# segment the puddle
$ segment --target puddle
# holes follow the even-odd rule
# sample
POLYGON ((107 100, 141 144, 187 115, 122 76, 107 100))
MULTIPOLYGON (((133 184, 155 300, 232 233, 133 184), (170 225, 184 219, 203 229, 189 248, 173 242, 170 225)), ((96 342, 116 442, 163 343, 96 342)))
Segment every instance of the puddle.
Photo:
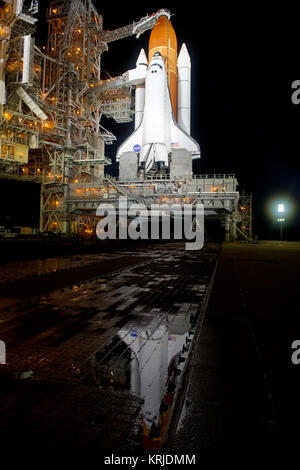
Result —
POLYGON ((170 418, 175 395, 181 381, 181 377, 187 360, 196 322, 196 315, 183 311, 175 315, 151 314, 137 316, 136 322, 130 321, 120 330, 77 371, 80 382, 105 390, 126 391, 143 399, 141 414, 142 446, 146 450, 160 449, 170 418))
POLYGON ((22 279, 46 273, 50 273, 69 268, 72 268, 96 262, 101 262, 104 258, 104 256, 98 254, 96 255, 84 255, 83 256, 75 255, 32 260, 28 260, 20 262, 6 263, 1 265, 0 282, 7 281, 13 281, 17 279, 22 279))

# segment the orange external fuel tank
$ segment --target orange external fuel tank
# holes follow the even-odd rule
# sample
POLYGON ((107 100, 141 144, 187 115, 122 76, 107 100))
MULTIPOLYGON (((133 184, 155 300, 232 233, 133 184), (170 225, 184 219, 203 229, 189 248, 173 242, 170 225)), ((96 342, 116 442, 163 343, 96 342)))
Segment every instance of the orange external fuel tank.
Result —
POLYGON ((159 52, 164 59, 166 68, 173 112, 175 118, 177 121, 177 38, 173 26, 166 16, 160 16, 152 30, 149 41, 149 64, 155 52, 159 52))

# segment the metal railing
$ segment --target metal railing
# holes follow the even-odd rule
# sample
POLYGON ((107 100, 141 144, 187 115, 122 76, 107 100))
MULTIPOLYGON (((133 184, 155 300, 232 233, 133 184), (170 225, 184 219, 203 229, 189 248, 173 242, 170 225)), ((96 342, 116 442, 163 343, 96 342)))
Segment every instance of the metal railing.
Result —
POLYGON ((125 178, 113 177, 109 175, 105 175, 104 178, 107 176, 121 183, 127 183, 131 182, 138 183, 143 183, 149 181, 171 181, 169 180, 176 181, 192 180, 205 179, 222 179, 220 180, 229 179, 235 179, 235 174, 200 174, 198 175, 194 175, 189 178, 181 177, 171 178, 170 175, 147 175, 143 178, 135 178, 137 179, 129 178, 125 178))

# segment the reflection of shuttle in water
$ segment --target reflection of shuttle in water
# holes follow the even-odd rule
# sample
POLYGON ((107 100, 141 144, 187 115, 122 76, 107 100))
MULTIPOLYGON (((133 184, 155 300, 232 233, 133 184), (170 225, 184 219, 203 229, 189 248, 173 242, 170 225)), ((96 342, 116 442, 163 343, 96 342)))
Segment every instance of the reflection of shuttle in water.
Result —
POLYGON ((146 329, 142 329, 122 330, 118 333, 122 340, 130 346, 132 352, 131 371, 131 392, 142 397, 144 401, 142 411, 144 422, 149 432, 153 423, 158 425, 160 414, 160 409, 162 400, 166 392, 166 387, 170 371, 169 366, 175 361, 177 356, 182 350, 185 343, 190 324, 188 315, 179 315, 173 319, 173 323, 174 327, 172 329, 172 322, 161 321, 157 324, 157 319, 153 319, 146 329))
POLYGON ((191 315, 184 310, 173 315, 145 315, 147 324, 140 322, 136 324, 129 323, 109 340, 104 347, 98 351, 82 366, 80 371, 81 379, 84 383, 96 385, 101 388, 112 390, 128 390, 133 394, 143 399, 142 411, 143 439, 145 448, 155 448, 152 446, 159 446, 167 426, 177 382, 182 366, 181 362, 188 350, 187 344, 191 341, 191 315))

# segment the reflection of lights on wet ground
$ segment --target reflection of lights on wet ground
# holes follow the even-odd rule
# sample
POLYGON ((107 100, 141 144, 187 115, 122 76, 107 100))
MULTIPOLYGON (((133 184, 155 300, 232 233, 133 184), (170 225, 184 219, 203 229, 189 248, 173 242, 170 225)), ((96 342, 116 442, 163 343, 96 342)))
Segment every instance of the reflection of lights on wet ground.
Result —
MULTIPOLYGON (((138 397, 143 398, 145 403, 141 404, 140 441, 146 449, 159 449, 167 428, 184 370, 188 362, 191 342, 193 338, 193 328, 197 321, 199 308, 203 300, 215 261, 215 255, 199 255, 202 262, 193 255, 177 247, 160 249, 141 250, 140 254, 148 256, 149 260, 118 273, 111 274, 59 291, 54 291, 35 303, 33 316, 37 318, 46 311, 57 327, 53 341, 53 350, 49 351, 49 361, 38 362, 39 358, 26 351, 25 358, 39 376, 76 380, 108 393, 107 397, 113 396, 115 391, 126 394, 138 403, 138 397)), ((132 253, 126 250, 127 255, 132 253)))
POLYGON ((19 279, 23 279, 28 277, 37 276, 44 274, 81 266, 84 264, 92 264, 96 262, 101 262, 108 255, 96 255, 86 255, 82 256, 74 255, 41 259, 18 262, 6 263, 1 265, 0 277, 0 281, 6 281, 19 279))

